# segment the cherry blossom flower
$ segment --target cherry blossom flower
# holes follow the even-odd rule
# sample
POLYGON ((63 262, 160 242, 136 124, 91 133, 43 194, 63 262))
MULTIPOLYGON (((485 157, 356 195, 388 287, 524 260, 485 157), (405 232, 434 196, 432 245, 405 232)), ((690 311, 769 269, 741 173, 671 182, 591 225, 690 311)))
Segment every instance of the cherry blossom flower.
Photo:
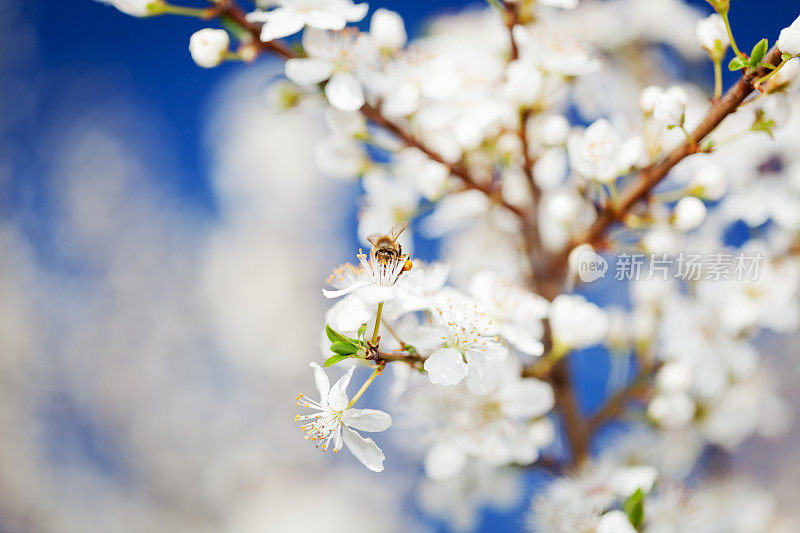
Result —
POLYGON ((298 398, 298 406, 313 409, 318 413, 298 416, 294 420, 304 422, 300 429, 306 434, 305 439, 317 442, 317 447, 325 451, 332 445, 334 454, 338 452, 343 442, 358 460, 372 471, 379 472, 383 470, 384 454, 371 438, 364 438, 356 430, 371 432, 380 432, 390 428, 392 421, 390 415, 382 411, 370 409, 354 409, 349 406, 346 391, 354 370, 352 366, 331 388, 327 375, 317 363, 309 363, 314 372, 316 387, 320 396, 320 401, 312 400, 301 394, 298 398))
POLYGON ((778 48, 784 53, 794 56, 800 55, 800 17, 798 17, 791 25, 781 30, 777 44, 778 48))
POLYGON ((217 66, 222 62, 229 47, 230 41, 228 34, 225 30, 205 28, 196 32, 190 37, 189 49, 193 59, 198 65, 204 68, 211 68, 217 66))
POLYGON ((468 463, 470 458, 477 458, 497 466, 514 463, 531 464, 539 457, 539 449, 549 444, 553 436, 552 429, 548 434, 546 426, 552 426, 550 420, 540 418, 554 406, 554 395, 550 385, 537 379, 520 377, 520 365, 511 360, 502 363, 497 387, 487 394, 477 395, 464 386, 418 390, 409 400, 424 422, 434 428, 434 444, 427 453, 424 462, 426 474, 432 479, 443 480, 457 475, 468 463))
POLYGON ((351 294, 369 304, 377 304, 382 302, 395 301, 409 310, 421 309, 425 306, 425 302, 412 294, 407 288, 397 282, 406 267, 407 255, 400 256, 390 261, 382 262, 369 257, 361 251, 357 256, 360 263, 359 268, 348 263, 337 268, 327 280, 330 285, 334 286, 337 290, 331 290, 323 289, 323 294, 328 298, 335 298, 351 294))
POLYGON ((604 183, 612 182, 621 175, 627 173, 639 158, 642 150, 642 140, 636 136, 623 142, 619 135, 609 122, 603 118, 591 124, 581 135, 576 134, 570 137, 567 145, 569 152, 570 162, 574 170, 586 179, 592 179, 604 183))
POLYGON ((377 45, 382 49, 392 51, 400 49, 406 44, 407 36, 402 18, 398 13, 382 8, 378 8, 373 14, 370 21, 370 34, 377 45))
POLYGON ((274 0, 272 9, 265 11, 255 11, 247 15, 247 21, 264 23, 260 35, 260 39, 265 42, 292 35, 300 31, 306 26, 321 30, 343 30, 347 22, 357 22, 364 18, 368 10, 368 3, 353 4, 351 0, 274 0))
POLYGON ((718 14, 713 14, 706 18, 698 21, 696 28, 696 35, 698 42, 704 50, 709 53, 710 57, 715 60, 719 60, 724 56, 727 49, 730 45, 729 37, 722 17, 718 14))
POLYGON ((437 304, 433 317, 433 323, 427 331, 427 348, 433 350, 423 365, 431 382, 446 385, 455 385, 466 377, 469 389, 476 394, 486 393, 496 385, 497 373, 497 363, 505 359, 509 351, 496 336, 490 336, 491 321, 481 312, 476 304, 463 295, 451 292, 437 304))
POLYGON ((526 355, 539 356, 544 351, 541 339, 544 329, 542 320, 547 316, 548 302, 542 297, 510 284, 491 271, 481 271, 472 278, 470 285, 470 293, 476 300, 480 308, 492 322, 487 332, 498 335, 526 355))
POLYGON ((302 86, 313 85, 327 80, 324 91, 328 100, 335 108, 347 111, 353 111, 362 107, 365 102, 364 89, 358 73, 368 68, 377 59, 377 50, 374 43, 365 35, 350 31, 338 32, 328 32, 309 28, 303 35, 303 45, 309 57, 291 59, 286 62, 286 76, 292 81, 302 86))
POLYGON ((560 294, 551 302, 549 313, 549 320, 554 339, 563 346, 569 348, 581 348, 602 342, 608 332, 610 321, 608 314, 602 309, 579 295, 560 294))
POLYGON ((164 0, 100 0, 105 3, 109 4, 126 14, 137 17, 144 17, 153 15, 159 13, 164 4, 164 0))

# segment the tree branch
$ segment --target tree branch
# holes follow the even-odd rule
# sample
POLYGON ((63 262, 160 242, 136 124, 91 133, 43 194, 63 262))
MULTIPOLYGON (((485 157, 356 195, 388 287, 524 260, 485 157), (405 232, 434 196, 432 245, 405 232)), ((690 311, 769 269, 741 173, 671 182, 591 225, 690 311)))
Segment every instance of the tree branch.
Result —
MULTIPOLYGON (((522 219, 526 218, 524 212, 518 208, 504 201, 500 195, 500 191, 492 188, 491 184, 483 184, 473 178, 469 171, 463 164, 447 162, 441 155, 431 149, 405 129, 382 114, 379 108, 367 103, 359 110, 370 121, 392 133, 402 141, 406 146, 415 148, 423 152, 428 158, 445 166, 453 176, 459 179, 467 189, 478 190, 484 194, 491 200, 507 209, 522 219)), ((226 1, 219 9, 220 16, 226 16, 249 33, 254 44, 259 47, 259 51, 272 53, 284 60, 302 57, 285 44, 277 40, 266 42, 260 40, 260 25, 248 21, 244 12, 234 1, 226 1)))
POLYGON ((649 389, 651 384, 650 382, 661 367, 661 363, 653 363, 646 367, 643 367, 637 375, 628 385, 611 396, 601 408, 592 416, 587 425, 587 429, 590 433, 595 431, 605 422, 618 416, 623 413, 628 402, 649 389))
MULTIPOLYGON (((570 251, 580 244, 588 243, 594 245, 600 241, 605 231, 616 221, 620 221, 638 201, 646 197, 653 188, 679 163, 688 156, 698 152, 698 144, 702 141, 729 115, 735 112, 742 103, 754 90, 753 81, 767 73, 769 69, 762 67, 744 73, 738 82, 730 88, 722 98, 714 102, 704 118, 689 137, 657 164, 649 166, 641 171, 638 180, 624 190, 615 204, 602 211, 591 227, 571 243, 561 260, 566 260, 570 251)), ((765 57, 763 62, 776 66, 781 60, 781 52, 775 45, 765 57)))

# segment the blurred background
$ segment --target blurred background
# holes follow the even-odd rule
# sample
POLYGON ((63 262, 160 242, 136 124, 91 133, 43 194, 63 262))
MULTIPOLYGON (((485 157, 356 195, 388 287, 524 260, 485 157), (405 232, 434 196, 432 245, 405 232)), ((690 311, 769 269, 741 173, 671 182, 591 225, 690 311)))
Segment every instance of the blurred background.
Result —
MULTIPOLYGON (((484 499, 490 507, 474 515, 467 501, 446 524, 436 503, 442 490, 431 491, 419 478, 417 450, 401 441, 402 428, 393 428, 382 445, 389 459, 382 475, 369 472, 349 456, 328 458, 303 441, 294 421, 296 393, 313 391, 308 362, 319 358, 319 334, 327 304, 320 292, 329 271, 356 250, 356 186, 320 176, 311 156, 313 141, 327 132, 319 113, 302 109, 275 115, 266 104, 267 85, 282 72, 282 64, 265 59, 252 66, 229 64, 210 70, 198 68, 188 55, 188 37, 205 23, 173 16, 140 21, 95 1, 0 0, 0 409, 0 532, 256 532, 448 530, 454 524, 491 532, 519 529, 530 497, 548 478, 537 470, 493 480, 484 499)), ((736 1, 734 26, 745 43, 771 37, 797 16, 797 0, 736 1)), ((465 8, 468 3, 445 0, 388 0, 372 5, 400 12, 412 37, 424 30, 426 16, 465 8)), ((607 368, 583 365, 581 407, 590 411, 604 396, 607 368)), ((418 238, 415 256, 434 260, 438 243, 418 238)), ((704 1, 689 2, 708 12, 704 1)))

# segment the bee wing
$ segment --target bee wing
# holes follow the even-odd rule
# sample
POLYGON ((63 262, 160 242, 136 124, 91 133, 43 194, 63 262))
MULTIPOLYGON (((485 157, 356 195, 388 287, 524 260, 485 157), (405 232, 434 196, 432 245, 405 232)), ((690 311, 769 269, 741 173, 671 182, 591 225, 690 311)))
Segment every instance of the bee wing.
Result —
POLYGON ((380 233, 373 233, 368 236, 367 239, 373 246, 376 245, 377 242, 381 235, 380 233))
POLYGON ((399 237, 408 226, 408 222, 407 221, 393 227, 390 231, 390 235, 393 240, 397 240, 399 237))

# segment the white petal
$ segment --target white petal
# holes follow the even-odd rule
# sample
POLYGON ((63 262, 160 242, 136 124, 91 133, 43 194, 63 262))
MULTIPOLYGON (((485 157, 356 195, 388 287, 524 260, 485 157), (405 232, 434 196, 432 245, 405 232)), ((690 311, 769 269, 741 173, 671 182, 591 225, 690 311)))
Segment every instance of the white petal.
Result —
POLYGON ((613 510, 604 514, 601 518, 596 529, 597 533, 636 533, 636 529, 632 525, 625 513, 618 510, 613 510))
POLYGON ((367 13, 369 7, 368 3, 361 3, 353 5, 347 5, 342 11, 342 15, 350 22, 356 22, 362 20, 367 13))
POLYGON ((342 299, 333 306, 326 315, 326 322, 335 330, 341 332, 352 332, 357 331, 362 324, 368 322, 373 315, 362 300, 354 296, 350 296, 342 299))
POLYGON ((328 60, 312 58, 295 58, 290 59, 286 62, 285 71, 287 77, 293 82, 299 85, 307 86, 319 83, 329 78, 333 70, 333 63, 328 60))
POLYGON ((348 400, 346 390, 352 377, 355 367, 351 367, 332 387, 328 395, 328 404, 330 408, 338 411, 342 411, 347 408, 348 400))
POLYGON ((340 15, 320 10, 315 10, 308 13, 307 18, 307 24, 311 27, 324 30, 341 30, 345 27, 346 23, 345 19, 340 15))
POLYGON ((540 416, 548 412, 554 406, 554 394, 552 388, 549 384, 533 378, 520 380, 512 384, 506 385, 500 392, 503 412, 508 416, 514 418, 532 418, 540 416))
POLYGON ((306 25, 306 17, 302 14, 294 10, 279 7, 266 14, 264 25, 261 30, 260 39, 265 42, 292 35, 300 31, 306 25))
POLYGON ((371 432, 380 432, 389 428, 392 424, 392 420, 389 414, 379 410, 369 409, 349 409, 343 412, 342 420, 346 426, 359 430, 371 432))
POLYGON ((461 449, 449 443, 439 442, 432 447, 425 456, 424 464, 426 475, 431 479, 439 481, 449 479, 458 474, 464 467, 468 458, 461 449))
POLYGON ((436 351, 427 358, 424 364, 424 367, 432 383, 438 383, 444 385, 454 385, 460 382, 467 374, 468 368, 460 352, 454 348, 445 348, 436 351))
MULTIPOLYGON (((365 104, 365 98, 363 88, 358 79, 352 73, 337 73, 332 76, 325 88, 325 94, 331 104, 338 109, 349 111, 354 111, 359 109, 365 104)), ((287 63, 287 76, 288 74, 288 61, 287 63)))
POLYGON ((383 471, 383 461, 385 458, 384 454, 371 438, 364 438, 356 432, 346 427, 342 427, 344 442, 356 458, 364 464, 368 469, 377 472, 383 471))
POLYGON ((321 403, 325 404, 327 402, 327 398, 330 388, 329 380, 326 374, 319 364, 313 362, 308 365, 314 369, 314 374, 316 387, 320 395, 321 403))
POLYGON ((395 299, 397 292, 394 286, 383 286, 371 284, 368 283, 369 286, 364 288, 357 295, 368 303, 377 305, 378 303, 391 301, 395 299))
POLYGON ((359 281, 343 289, 339 290, 331 290, 323 289, 323 295, 328 298, 334 298, 351 293, 353 291, 370 285, 370 283, 366 281, 359 281))

